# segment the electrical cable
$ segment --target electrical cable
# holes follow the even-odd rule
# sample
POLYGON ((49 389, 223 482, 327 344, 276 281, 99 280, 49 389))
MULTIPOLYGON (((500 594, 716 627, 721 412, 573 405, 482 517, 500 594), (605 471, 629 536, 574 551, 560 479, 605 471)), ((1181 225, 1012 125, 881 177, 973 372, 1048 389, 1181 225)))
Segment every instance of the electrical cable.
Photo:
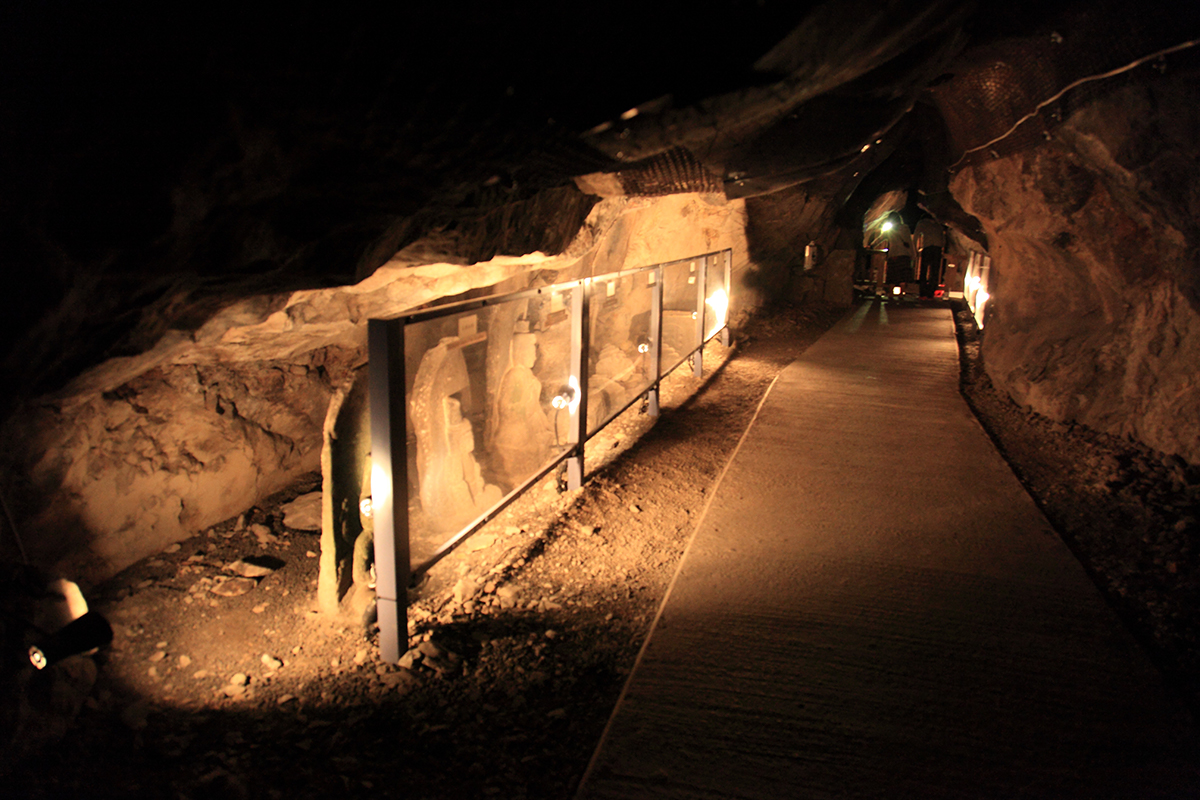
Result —
POLYGON ((1069 84, 1054 95, 1037 104, 1034 110, 1022 117, 1001 135, 984 144, 965 150, 958 160, 947 168, 950 172, 970 154, 991 147, 1011 135, 1024 123, 1035 116, 1046 106, 1058 100, 1070 90, 1086 83, 1115 76, 1133 69, 1147 62, 1200 44, 1200 40, 1194 39, 1173 46, 1148 55, 1115 69, 1078 79, 1069 84))
POLYGON ((17 544, 23 563, 27 565, 30 563, 20 535, 7 502, 2 491, 0 493, 0 505, 2 507, 10 529, 17 544))

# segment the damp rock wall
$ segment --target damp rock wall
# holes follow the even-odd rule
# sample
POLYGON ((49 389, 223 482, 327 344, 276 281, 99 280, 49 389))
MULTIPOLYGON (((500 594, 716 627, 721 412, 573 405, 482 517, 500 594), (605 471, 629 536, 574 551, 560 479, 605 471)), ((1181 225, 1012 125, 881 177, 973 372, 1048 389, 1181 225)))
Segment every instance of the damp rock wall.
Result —
POLYGON ((955 198, 984 225, 993 259, 983 349, 985 367, 993 382, 1020 404, 1054 420, 1074 422, 1140 442, 1193 463, 1200 462, 1200 260, 1200 168, 1193 148, 1200 130, 1198 75, 1183 73, 1171 79, 1129 84, 1079 110, 1040 147, 961 171, 950 184, 955 198))
MULTIPOLYGON (((742 317, 770 296, 771 280, 748 258, 743 202, 686 193, 659 198, 611 198, 596 204, 569 246, 559 255, 500 256, 479 264, 432 262, 418 242, 355 285, 244 298, 221 309, 196 331, 168 333, 144 353, 110 359, 84 372, 56 393, 25 403, 0 428, 0 486, 14 511, 26 548, 35 562, 89 583, 102 580, 137 560, 241 512, 320 465, 323 423, 333 394, 366 359, 366 321, 473 292, 510 291, 733 248, 732 319, 742 317)), ((0 554, 15 556, 11 536, 0 540, 0 554)))
POLYGON ((799 305, 822 303, 848 307, 854 298, 852 282, 855 256, 836 221, 838 208, 836 184, 823 181, 814 182, 747 199, 747 231, 751 256, 767 276, 787 276, 780 295, 799 305), (805 249, 811 243, 816 244, 818 253, 815 263, 805 266, 805 249))

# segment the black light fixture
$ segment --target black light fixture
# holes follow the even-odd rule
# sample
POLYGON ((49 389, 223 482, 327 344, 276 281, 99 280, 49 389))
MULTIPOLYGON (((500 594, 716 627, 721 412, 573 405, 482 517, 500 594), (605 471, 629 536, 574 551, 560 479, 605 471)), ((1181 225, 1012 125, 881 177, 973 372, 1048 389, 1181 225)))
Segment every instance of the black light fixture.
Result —
POLYGON ((558 410, 566 408, 574 402, 576 394, 575 388, 569 385, 565 385, 560 388, 558 393, 552 398, 551 403, 552 407, 558 410))
POLYGON ((89 611, 65 626, 41 642, 29 647, 29 657, 32 664, 40 670, 70 656, 83 653, 106 645, 112 641, 113 631, 108 621, 97 612, 89 611))

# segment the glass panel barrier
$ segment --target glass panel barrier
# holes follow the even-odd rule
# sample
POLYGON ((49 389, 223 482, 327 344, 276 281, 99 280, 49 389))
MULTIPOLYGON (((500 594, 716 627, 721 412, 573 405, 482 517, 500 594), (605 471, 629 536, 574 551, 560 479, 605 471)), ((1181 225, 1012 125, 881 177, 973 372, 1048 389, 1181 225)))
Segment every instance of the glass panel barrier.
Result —
POLYGON ((694 350, 700 346, 696 321, 699 271, 703 259, 693 259, 663 265, 662 353, 661 362, 661 374, 665 376, 681 363, 694 350))
POLYGON ((723 328, 726 322, 729 299, 728 288, 726 284, 726 253, 719 253, 707 259, 706 281, 705 285, 706 299, 705 303, 704 338, 706 342, 723 328))
MULTIPOLYGON (((396 320, 370 320, 371 430, 376 451, 370 485, 378 493, 376 541, 380 646, 386 660, 396 661, 405 648, 405 587, 411 575, 425 571, 559 461, 566 459, 568 483, 580 484, 584 470, 584 444, 571 445, 600 429, 629 403, 678 366, 725 323, 722 306, 712 287, 728 288, 724 270, 729 251, 659 266, 415 313, 396 320), (584 387, 589 388, 587 425, 580 424, 584 387), (392 401, 403 392, 404 403, 392 401)), ((657 395, 652 392, 650 410, 656 415, 657 395)), ((694 372, 701 374, 702 362, 697 355, 694 372)))
POLYGON ((405 330, 405 357, 409 475, 409 520, 411 561, 418 565, 430 557, 448 537, 462 530, 568 450, 566 428, 555 425, 558 418, 568 418, 571 350, 570 290, 544 292, 409 324, 405 330))
POLYGON ((654 292, 654 272, 650 270, 593 282, 590 303, 590 323, 588 401, 588 435, 594 433, 621 411, 635 398, 649 389, 656 379, 651 344, 651 308, 654 292))

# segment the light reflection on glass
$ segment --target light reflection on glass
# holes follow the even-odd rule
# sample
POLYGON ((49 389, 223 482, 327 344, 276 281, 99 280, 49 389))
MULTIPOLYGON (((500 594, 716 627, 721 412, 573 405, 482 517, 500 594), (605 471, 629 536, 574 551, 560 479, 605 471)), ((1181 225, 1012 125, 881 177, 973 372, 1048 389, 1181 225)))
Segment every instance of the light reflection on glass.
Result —
POLYGON ((728 305, 728 295, 724 289, 719 289, 706 299, 706 304, 712 308, 712 327, 706 332, 705 337, 706 340, 722 328, 725 324, 728 305))

